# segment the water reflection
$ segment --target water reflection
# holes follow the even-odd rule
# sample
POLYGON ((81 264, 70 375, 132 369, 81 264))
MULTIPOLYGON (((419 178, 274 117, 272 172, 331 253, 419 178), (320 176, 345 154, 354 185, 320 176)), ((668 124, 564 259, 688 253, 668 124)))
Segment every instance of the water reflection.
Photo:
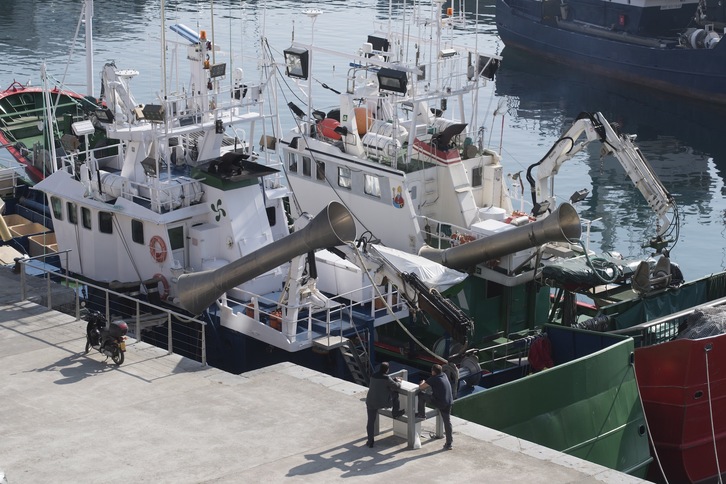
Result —
MULTIPOLYGON (((715 270, 713 257, 717 257, 720 267, 724 266, 723 234, 724 230, 723 172, 726 167, 726 144, 722 140, 720 131, 726 120, 726 111, 712 106, 662 94, 605 79, 592 79, 585 73, 574 72, 539 60, 506 47, 502 53, 504 60, 496 80, 496 95, 510 98, 510 113, 520 125, 536 124, 541 135, 555 138, 567 129, 581 111, 601 111, 611 123, 618 123, 624 132, 637 135, 637 144, 681 208, 683 222, 679 248, 696 274, 701 275, 715 270)), ((639 251, 648 229, 644 224, 653 221, 652 213, 641 195, 633 187, 619 163, 612 156, 598 162, 599 142, 588 146, 589 157, 578 158, 585 165, 582 172, 591 178, 591 195, 579 208, 583 218, 592 220, 601 217, 600 223, 593 224, 594 240, 598 240, 604 250, 616 250, 633 254, 639 251)), ((586 182, 571 179, 567 182, 575 189, 586 182)))

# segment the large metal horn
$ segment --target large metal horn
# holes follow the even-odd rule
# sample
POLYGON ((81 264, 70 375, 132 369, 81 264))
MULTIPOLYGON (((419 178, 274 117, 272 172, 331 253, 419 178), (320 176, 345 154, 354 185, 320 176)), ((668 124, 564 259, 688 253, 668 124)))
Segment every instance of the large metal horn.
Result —
POLYGON ((422 247, 418 254, 452 269, 465 269, 486 261, 550 242, 579 239, 581 235, 581 225, 579 216, 573 206, 564 202, 552 213, 542 220, 519 227, 508 230, 458 246, 445 249, 437 249, 427 246, 422 247))
POLYGON ((212 304, 218 298, 230 289, 270 270, 298 256, 315 250, 332 247, 354 240, 356 236, 356 227, 352 216, 346 207, 338 202, 332 202, 324 209, 305 227, 278 241, 274 242, 219 269, 180 275, 177 285, 180 305, 193 314, 199 314, 212 304))

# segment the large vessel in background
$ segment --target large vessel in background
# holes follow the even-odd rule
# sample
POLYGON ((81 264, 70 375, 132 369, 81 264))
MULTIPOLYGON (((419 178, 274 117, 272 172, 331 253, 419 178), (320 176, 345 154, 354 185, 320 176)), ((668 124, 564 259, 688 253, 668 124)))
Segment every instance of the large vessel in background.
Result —
POLYGON ((527 51, 541 58, 550 60, 568 67, 586 70, 593 75, 610 77, 682 96, 720 104, 726 104, 726 45, 722 42, 723 30, 716 29, 706 15, 705 2, 697 1, 647 0, 643 2, 570 0, 564 2, 552 0, 496 0, 496 21, 498 33, 506 46, 527 51))

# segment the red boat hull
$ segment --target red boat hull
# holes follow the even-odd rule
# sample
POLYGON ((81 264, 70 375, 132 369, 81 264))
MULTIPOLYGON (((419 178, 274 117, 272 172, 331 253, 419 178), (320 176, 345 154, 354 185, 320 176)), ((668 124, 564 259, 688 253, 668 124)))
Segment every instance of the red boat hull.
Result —
MULTIPOLYGON (((726 334, 697 340, 679 340, 637 349, 635 353, 635 368, 646 416, 654 444, 656 461, 660 462, 668 482, 674 483, 697 482, 717 482, 719 472, 726 470, 726 334)), ((663 480, 656 462, 651 467, 651 471, 656 473, 649 478, 658 481, 663 480)))

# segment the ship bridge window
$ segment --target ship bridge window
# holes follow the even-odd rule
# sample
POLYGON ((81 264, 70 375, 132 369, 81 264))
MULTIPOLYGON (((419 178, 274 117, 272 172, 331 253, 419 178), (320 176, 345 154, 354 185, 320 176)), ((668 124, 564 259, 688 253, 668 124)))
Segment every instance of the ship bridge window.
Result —
POLYGON ((173 251, 184 247, 184 227, 182 226, 172 228, 168 229, 168 232, 171 249, 173 251))
POLYGON ((289 172, 297 173, 297 155, 294 153, 289 153, 288 162, 288 168, 289 172))
POLYGON ((136 243, 141 244, 145 244, 144 237, 143 223, 141 221, 133 219, 131 222, 131 226, 132 240, 136 243))
POLYGON ((381 194, 379 178, 377 176, 371 175, 366 174, 364 181, 364 190, 366 194, 376 197, 380 198, 381 194))
POLYGON ((342 167, 338 167, 338 185, 343 188, 351 189, 351 172, 349 168, 341 166, 342 167))
POLYGON ((113 215, 109 212, 99 212, 99 229, 101 233, 109 234, 113 234, 113 226, 112 219, 113 215))
POLYGON ((323 162, 316 162, 316 176, 317 180, 325 181, 325 163, 323 162))
POLYGON ((76 204, 72 202, 67 202, 67 206, 68 218, 69 223, 76 225, 78 224, 78 208, 76 204))
POLYGON ((303 155, 302 163, 303 175, 306 176, 310 177, 311 175, 311 161, 310 157, 304 156, 303 155))
POLYGON ((63 220, 62 209, 62 201, 58 198, 52 195, 51 200, 51 204, 53 212, 53 215, 56 220, 61 221, 63 220))
POLYGON ((475 167, 472 171, 472 186, 477 187, 482 186, 482 174, 483 170, 482 167, 475 167))
POLYGON ((84 228, 90 230, 92 229, 91 212, 87 207, 82 207, 81 212, 82 224, 84 228))

